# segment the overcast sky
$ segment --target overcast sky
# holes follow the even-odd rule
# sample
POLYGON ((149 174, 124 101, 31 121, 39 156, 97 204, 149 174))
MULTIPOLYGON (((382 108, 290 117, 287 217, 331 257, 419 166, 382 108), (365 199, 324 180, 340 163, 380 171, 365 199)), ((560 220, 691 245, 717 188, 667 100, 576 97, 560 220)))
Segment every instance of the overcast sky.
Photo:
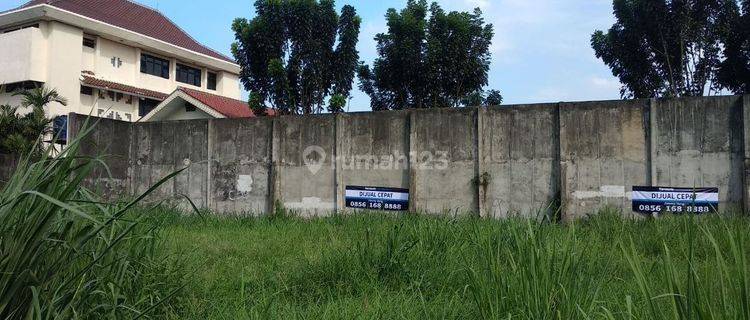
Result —
MULTIPOLYGON (((488 88, 500 89, 507 104, 546 102, 615 99, 619 98, 619 84, 605 65, 595 57, 589 43, 591 33, 597 29, 608 29, 614 21, 610 0, 443 0, 438 2, 446 9, 467 11, 480 6, 488 23, 494 24, 496 34, 492 44, 493 61, 490 72, 490 83, 488 88)), ((227 55, 234 36, 230 26, 233 19, 240 16, 250 18, 255 15, 251 0, 140 0, 144 4, 157 8, 202 43, 227 55)), ((402 9, 407 0, 384 0, 348 1, 337 0, 337 5, 351 4, 356 8, 363 21, 358 48, 361 60, 371 63, 375 56, 374 34, 386 31, 384 14, 388 8, 402 9)), ((351 111, 369 111, 369 98, 356 90, 351 105, 351 111)), ((15 0, 0 0, 0 11, 10 9, 26 2, 15 0)))

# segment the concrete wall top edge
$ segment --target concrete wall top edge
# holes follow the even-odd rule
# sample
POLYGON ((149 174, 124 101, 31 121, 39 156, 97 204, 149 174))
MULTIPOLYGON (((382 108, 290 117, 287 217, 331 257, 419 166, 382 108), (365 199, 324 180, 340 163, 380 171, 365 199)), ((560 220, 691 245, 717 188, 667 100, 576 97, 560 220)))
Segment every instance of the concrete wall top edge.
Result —
POLYGON ((585 109, 589 110, 594 109, 614 109, 624 107, 644 107, 650 104, 650 99, 639 99, 637 100, 624 100, 602 101, 569 102, 560 103, 561 110, 576 109, 585 109))

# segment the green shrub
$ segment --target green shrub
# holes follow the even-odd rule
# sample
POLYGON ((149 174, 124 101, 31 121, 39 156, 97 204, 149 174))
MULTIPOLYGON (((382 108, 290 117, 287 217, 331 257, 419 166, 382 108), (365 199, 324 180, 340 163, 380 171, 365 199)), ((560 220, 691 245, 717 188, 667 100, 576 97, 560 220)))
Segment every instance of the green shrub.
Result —
MULTIPOLYGON (((33 161, 28 155, 22 159, 15 173, 0 193, 0 319, 77 319, 130 318, 173 313, 170 306, 163 303, 178 292, 183 281, 182 267, 177 259, 165 259, 154 254, 159 241, 159 221, 149 215, 150 210, 135 208, 142 196, 128 203, 106 204, 82 186, 82 182, 102 163, 99 159, 78 156, 80 137, 58 156, 49 158, 44 151, 39 160, 33 161)), ((83 128, 83 137, 91 131, 83 128)))
POLYGON ((63 105, 67 105, 67 100, 61 96, 55 89, 51 89, 44 87, 18 92, 13 95, 22 97, 21 106, 0 105, 0 153, 9 154, 32 154, 38 157, 43 150, 40 144, 36 143, 40 138, 51 133, 51 122, 45 110, 50 103, 58 103, 63 105), (30 108, 30 112, 28 112, 23 115, 19 115, 19 107, 30 108))

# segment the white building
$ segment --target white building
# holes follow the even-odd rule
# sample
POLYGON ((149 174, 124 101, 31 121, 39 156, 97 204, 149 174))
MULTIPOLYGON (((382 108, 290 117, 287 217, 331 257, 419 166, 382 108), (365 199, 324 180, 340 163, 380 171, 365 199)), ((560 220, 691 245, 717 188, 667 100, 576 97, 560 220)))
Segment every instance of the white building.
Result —
POLYGON ((65 115, 71 112, 136 122, 169 98, 169 106, 160 106, 161 114, 148 117, 155 120, 165 120, 228 117, 252 117, 246 102, 240 101, 239 67, 233 60, 199 43, 158 11, 128 0, 33 0, 20 7, 0 14, 0 47, 4 48, 0 61, 0 84, 4 84, 4 92, 0 92, 0 104, 19 105, 19 98, 12 95, 15 91, 42 85, 55 89, 69 101, 67 107, 55 105, 49 107, 50 116, 65 115))

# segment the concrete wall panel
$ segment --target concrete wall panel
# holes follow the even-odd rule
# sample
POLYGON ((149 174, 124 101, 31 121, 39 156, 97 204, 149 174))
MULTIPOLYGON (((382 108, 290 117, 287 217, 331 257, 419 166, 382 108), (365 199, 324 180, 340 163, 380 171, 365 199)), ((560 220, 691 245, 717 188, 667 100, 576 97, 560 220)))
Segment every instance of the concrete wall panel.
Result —
POLYGON ((644 120, 647 115, 648 100, 630 101, 563 103, 560 107, 560 139, 563 218, 569 220, 595 213, 602 207, 610 207, 621 210, 625 216, 630 216, 630 193, 633 185, 646 185, 648 181, 648 150, 646 142, 647 130, 644 120))
MULTIPOLYGON (((90 157, 102 157, 107 166, 97 165, 92 173, 92 179, 86 182, 86 186, 98 191, 106 197, 125 194, 129 194, 130 188, 130 156, 131 128, 127 123, 106 119, 92 119, 88 122, 90 126, 96 124, 95 129, 81 142, 79 155, 90 157)), ((86 116, 76 115, 70 115, 69 120, 72 130, 71 137, 85 125, 86 116)))
POLYGON ((270 198, 270 175, 271 153, 272 121, 268 118, 260 119, 231 119, 211 120, 210 128, 211 162, 211 208, 218 212, 248 214, 261 214, 267 212, 271 207, 270 198))
POLYGON ((276 181, 274 187, 277 191, 274 198, 283 203, 284 207, 298 212, 303 215, 328 215, 336 208, 336 201, 335 172, 333 159, 335 155, 335 128, 336 122, 334 114, 302 117, 294 116, 278 117, 274 119, 273 142, 275 147, 273 161, 274 172, 276 181))
POLYGON ((682 187, 720 187, 720 204, 724 209, 741 208, 743 199, 744 146, 743 135, 743 102, 740 96, 725 97, 691 98, 654 101, 652 112, 654 157, 653 162, 653 170, 655 174, 655 185, 682 187))
POLYGON ((338 186, 337 190, 338 208, 344 208, 344 194, 346 186, 373 186, 378 187, 409 188, 409 113, 404 111, 391 112, 343 114, 338 116, 337 133, 337 166, 338 186))
POLYGON ((433 213, 470 213, 475 214, 478 210, 478 201, 476 181, 477 175, 477 108, 463 109, 415 110, 412 117, 410 142, 413 148, 411 151, 415 157, 411 171, 411 183, 412 203, 415 210, 433 213))
POLYGON ((185 207, 190 207, 184 197, 188 198, 198 207, 206 207, 207 203, 206 197, 208 188, 208 121, 180 121, 178 122, 150 123, 138 124, 134 126, 132 151, 134 155, 132 171, 133 181, 132 187, 136 194, 144 193, 152 186, 168 175, 180 169, 187 168, 173 179, 163 184, 150 195, 150 199, 163 199, 177 201, 185 207))
POLYGON ((498 218, 513 216, 535 217, 554 213, 559 192, 559 141, 557 124, 558 118, 557 103, 544 105, 529 105, 480 109, 480 129, 480 198, 483 216, 498 218), (481 183, 486 172, 486 183, 481 183))

